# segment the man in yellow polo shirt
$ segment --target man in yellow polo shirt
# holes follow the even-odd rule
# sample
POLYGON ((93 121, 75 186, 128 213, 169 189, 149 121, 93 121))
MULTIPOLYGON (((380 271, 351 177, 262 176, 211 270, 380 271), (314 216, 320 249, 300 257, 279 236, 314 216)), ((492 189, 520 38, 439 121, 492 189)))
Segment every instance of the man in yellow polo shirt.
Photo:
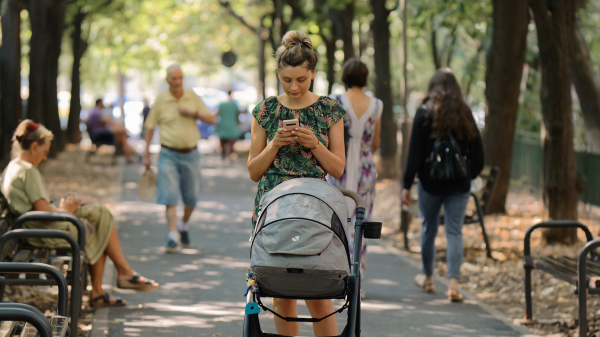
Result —
POLYGON ((150 155, 149 148, 156 126, 159 125, 159 135, 161 146, 158 162, 157 195, 157 203, 166 206, 166 215, 169 233, 166 248, 166 253, 174 253, 180 251, 180 246, 187 247, 191 246, 188 230, 188 221, 198 200, 201 186, 200 177, 200 155, 197 148, 197 144, 200 138, 200 134, 196 120, 200 120, 205 123, 214 124, 215 119, 198 96, 191 90, 182 88, 183 76, 180 65, 172 65, 167 70, 167 81, 169 85, 169 89, 161 93, 156 99, 149 113, 145 123, 146 132, 145 136, 146 148, 144 163, 148 169, 150 165, 150 155), (178 222, 176 208, 181 194, 184 204, 184 214, 182 219, 178 222))

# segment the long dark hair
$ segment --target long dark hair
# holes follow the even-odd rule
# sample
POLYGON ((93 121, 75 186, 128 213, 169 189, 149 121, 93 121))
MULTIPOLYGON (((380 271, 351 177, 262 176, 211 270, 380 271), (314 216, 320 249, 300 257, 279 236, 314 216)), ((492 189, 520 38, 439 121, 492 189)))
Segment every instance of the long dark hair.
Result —
POLYGON ((463 98, 460 87, 454 74, 447 68, 437 70, 430 80, 428 88, 428 95, 422 102, 428 107, 427 120, 432 120, 432 131, 431 138, 438 138, 452 129, 455 137, 460 140, 465 137, 470 140, 478 136, 476 125, 471 110, 463 98))

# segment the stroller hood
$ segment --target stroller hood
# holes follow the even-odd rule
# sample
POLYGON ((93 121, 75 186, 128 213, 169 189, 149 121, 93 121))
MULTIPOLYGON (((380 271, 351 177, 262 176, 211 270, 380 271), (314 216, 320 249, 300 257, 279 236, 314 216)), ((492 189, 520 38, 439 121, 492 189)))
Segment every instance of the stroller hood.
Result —
POLYGON ((348 207, 344 196, 336 187, 325 181, 314 178, 298 178, 285 181, 274 188, 263 197, 260 203, 260 209, 263 210, 267 208, 277 200, 277 205, 273 205, 267 214, 267 219, 262 219, 264 212, 259 215, 256 231, 257 232, 260 226, 268 224, 272 222, 286 218, 302 218, 311 219, 326 224, 331 221, 331 211, 335 213, 342 224, 345 232, 348 228, 348 207), (297 195, 293 198, 280 199, 289 195, 297 195), (321 203, 314 204, 314 198, 320 199, 321 203), (325 208, 330 208, 326 212, 325 208))

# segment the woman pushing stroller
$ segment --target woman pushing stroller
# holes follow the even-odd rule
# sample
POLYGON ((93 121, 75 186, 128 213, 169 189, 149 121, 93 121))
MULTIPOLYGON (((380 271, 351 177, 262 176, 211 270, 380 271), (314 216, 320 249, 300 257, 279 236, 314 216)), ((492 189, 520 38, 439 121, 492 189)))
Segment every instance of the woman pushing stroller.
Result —
MULTIPOLYGON (((305 33, 298 31, 290 31, 283 36, 282 43, 275 55, 278 75, 285 93, 277 97, 273 96, 266 99, 253 110, 251 145, 248 161, 248 169, 252 180, 259 183, 255 202, 252 226, 256 225, 260 200, 268 192, 280 183, 295 178, 306 177, 324 180, 327 174, 338 178, 344 173, 345 158, 343 118, 346 114, 345 110, 332 99, 312 93, 309 89, 316 72, 317 54, 312 48, 312 42, 305 33), (296 126, 284 126, 283 121, 297 120, 296 126)), ((334 311, 332 300, 305 300, 312 317, 323 317, 334 311)), ((275 312, 285 317, 297 317, 296 300, 273 298, 273 304, 275 312)), ((337 323, 334 315, 313 325, 315 336, 332 336, 338 334, 337 323)), ((275 325, 278 334, 299 335, 299 324, 295 322, 287 322, 275 316, 275 325)))

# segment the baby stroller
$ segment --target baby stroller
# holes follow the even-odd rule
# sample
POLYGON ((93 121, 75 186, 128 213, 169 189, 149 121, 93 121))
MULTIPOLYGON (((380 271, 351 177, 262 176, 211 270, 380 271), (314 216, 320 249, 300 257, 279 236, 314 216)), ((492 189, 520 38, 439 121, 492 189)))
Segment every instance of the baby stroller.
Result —
POLYGON ((251 253, 251 268, 244 323, 244 337, 276 337, 281 335, 263 332, 260 327, 259 316, 260 308, 271 312, 278 317, 289 322, 318 322, 330 316, 348 309, 348 318, 346 326, 339 337, 360 336, 360 250, 363 234, 365 238, 380 238, 382 224, 375 222, 364 222, 365 203, 358 194, 352 191, 337 188, 322 180, 311 178, 296 178, 280 184, 264 196, 260 203, 258 219, 252 238, 251 253), (342 308, 322 318, 283 317, 266 307, 260 300, 264 297, 272 297, 294 299, 335 299, 346 300, 342 308), (353 199, 356 204, 355 238, 353 256, 349 257, 349 250, 346 234, 350 221, 345 196, 353 199))

